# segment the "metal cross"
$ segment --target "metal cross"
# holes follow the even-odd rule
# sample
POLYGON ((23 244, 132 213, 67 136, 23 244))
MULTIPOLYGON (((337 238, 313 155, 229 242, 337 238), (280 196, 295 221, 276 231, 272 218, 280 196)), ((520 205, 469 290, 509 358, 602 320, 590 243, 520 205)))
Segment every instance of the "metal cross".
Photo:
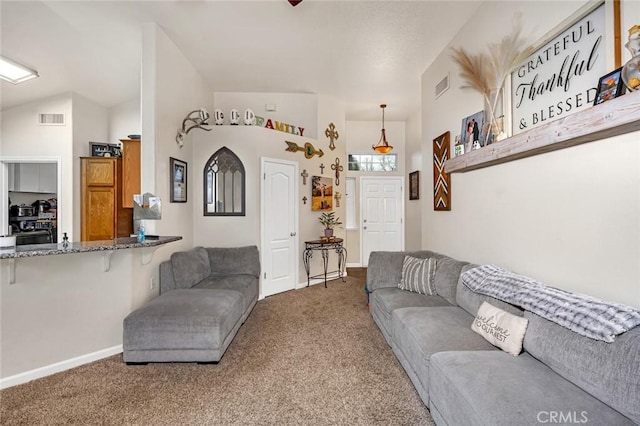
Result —
POLYGON ((308 200, 306 196, 305 195, 302 199, 304 204, 306 205, 307 201, 308 200))
POLYGON ((335 196, 334 194, 334 198, 336 201, 336 207, 340 207, 341 194, 340 193, 336 191, 335 196))
POLYGON ((339 133, 335 130, 335 124, 331 122, 328 127, 325 131, 325 136, 330 139, 330 144, 329 146, 330 150, 334 150, 336 148, 335 145, 335 139, 336 141, 339 137, 339 133))
POLYGON ((339 181, 340 176, 340 172, 343 171, 343 167, 344 166, 340 165, 340 161, 339 158, 336 158, 335 162, 336 163, 331 165, 331 169, 335 171, 335 185, 339 187, 340 179, 339 181))
POLYGON ((321 163, 319 167, 320 167, 321 171, 321 174, 324 174, 324 169, 325 167, 323 163, 321 163))
POLYGON ((306 169, 305 168, 301 174, 301 175, 303 179, 303 185, 306 185, 307 183, 307 178, 309 175, 306 171, 306 169))

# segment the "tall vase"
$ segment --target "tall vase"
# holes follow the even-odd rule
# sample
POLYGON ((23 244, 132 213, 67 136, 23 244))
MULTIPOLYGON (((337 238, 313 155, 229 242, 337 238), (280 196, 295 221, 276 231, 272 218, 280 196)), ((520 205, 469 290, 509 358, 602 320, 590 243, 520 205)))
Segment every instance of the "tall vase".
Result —
POLYGON ((498 89, 492 89, 489 94, 485 99, 485 122, 484 131, 485 137, 484 144, 485 146, 492 143, 506 138, 506 134, 504 133, 503 114, 503 88, 498 89))
POLYGON ((629 29, 629 39, 625 46, 631 53, 632 57, 623 67, 621 75, 623 81, 628 89, 633 91, 640 90, 640 25, 635 25, 629 29))

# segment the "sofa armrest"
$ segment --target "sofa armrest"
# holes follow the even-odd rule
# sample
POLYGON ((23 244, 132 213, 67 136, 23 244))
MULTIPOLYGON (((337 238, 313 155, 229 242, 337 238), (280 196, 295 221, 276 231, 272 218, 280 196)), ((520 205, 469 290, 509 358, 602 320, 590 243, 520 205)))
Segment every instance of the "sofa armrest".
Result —
POLYGON ((210 248, 206 248, 209 257, 211 272, 213 274, 224 274, 228 275, 247 274, 259 278, 260 274, 260 258, 257 246, 246 246, 244 247, 220 248, 221 247, 210 248))
POLYGON ((405 255, 421 258, 435 257, 438 258, 443 256, 432 251, 400 252, 387 252, 379 251, 377 252, 371 252, 368 263, 367 270, 367 288, 370 293, 379 288, 397 287, 401 279, 402 273, 402 268, 405 255))
POLYGON ((168 291, 176 289, 177 287, 174 276, 172 264, 170 260, 167 260, 160 263, 159 268, 159 276, 160 294, 164 293, 168 291))

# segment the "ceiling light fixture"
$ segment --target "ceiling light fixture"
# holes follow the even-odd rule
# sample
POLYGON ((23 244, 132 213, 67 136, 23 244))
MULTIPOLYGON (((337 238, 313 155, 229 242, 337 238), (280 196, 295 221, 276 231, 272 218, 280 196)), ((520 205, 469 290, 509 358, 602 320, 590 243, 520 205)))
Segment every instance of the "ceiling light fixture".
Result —
POLYGON ((0 56, 0 78, 14 84, 18 84, 31 79, 38 77, 38 72, 13 61, 3 56, 0 56))
POLYGON ((386 154, 390 152, 393 148, 393 146, 389 145, 386 139, 385 127, 384 122, 384 110, 387 105, 385 104, 381 104, 380 107, 382 110, 382 124, 381 137, 377 145, 372 145, 373 150, 380 154, 386 154))
POLYGON ((176 136, 176 140, 177 144, 181 147, 183 146, 185 137, 192 129, 197 128, 207 131, 211 131, 211 129, 203 126, 210 126, 208 122, 210 115, 205 108, 200 108, 200 109, 192 111, 184 118, 181 128, 179 128, 176 136), (193 123, 188 127, 189 122, 193 123))

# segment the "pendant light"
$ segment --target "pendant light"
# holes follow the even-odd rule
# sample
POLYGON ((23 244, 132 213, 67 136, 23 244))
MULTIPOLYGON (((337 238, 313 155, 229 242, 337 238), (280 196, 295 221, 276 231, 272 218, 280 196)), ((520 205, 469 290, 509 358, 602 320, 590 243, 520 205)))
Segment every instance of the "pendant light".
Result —
POLYGON ((384 125, 384 110, 387 105, 385 104, 381 104, 380 107, 382 110, 382 124, 381 137, 377 145, 372 145, 373 150, 380 154, 386 154, 390 152, 393 148, 393 146, 389 145, 386 139, 386 135, 384 125))

